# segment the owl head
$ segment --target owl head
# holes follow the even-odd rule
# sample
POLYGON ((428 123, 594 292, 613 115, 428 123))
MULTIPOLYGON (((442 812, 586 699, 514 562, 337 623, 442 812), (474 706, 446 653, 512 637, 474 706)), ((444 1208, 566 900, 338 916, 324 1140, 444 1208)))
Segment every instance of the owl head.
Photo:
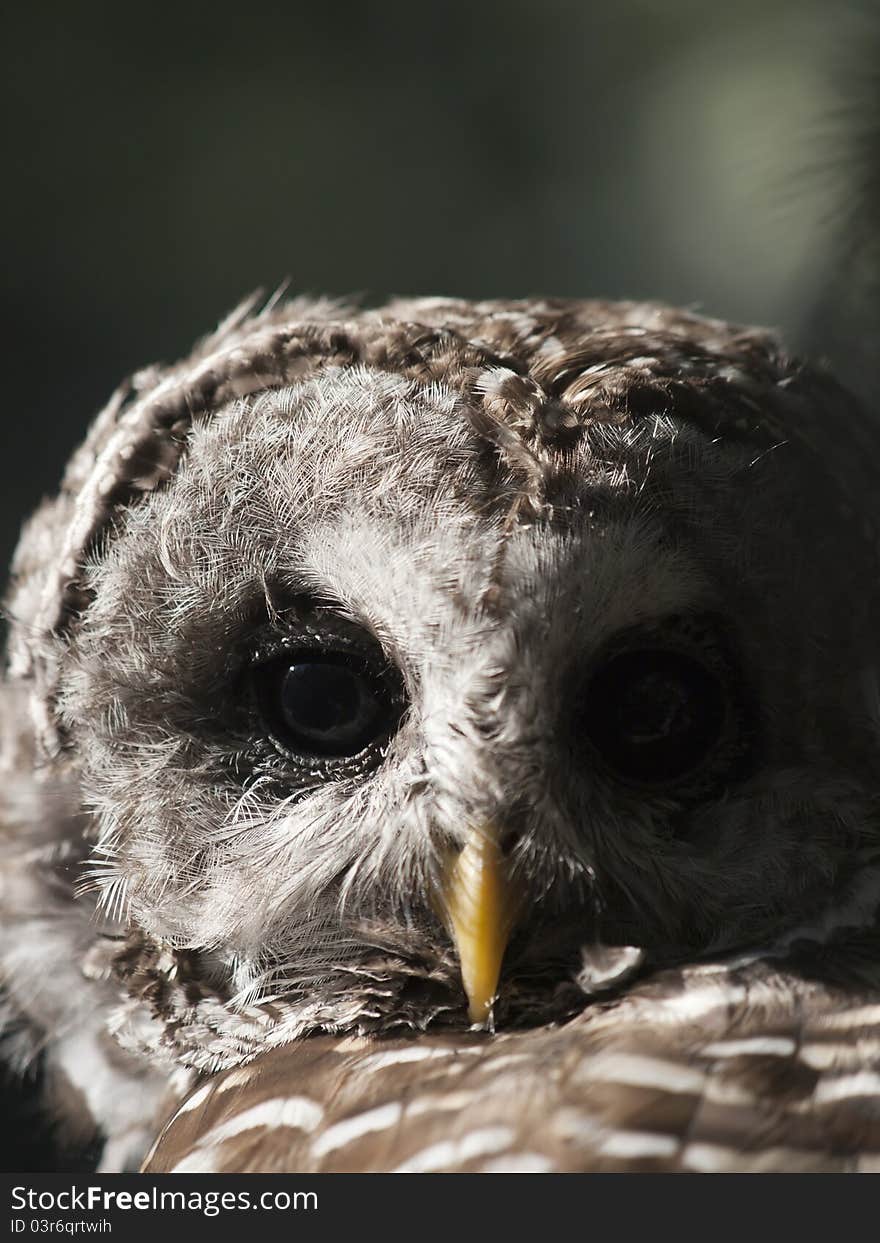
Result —
POLYGON ((75 791, 65 875, 112 951, 112 974, 129 1000, 115 1015, 117 1035, 197 1066, 229 1064, 260 1046, 310 1031, 528 1022, 568 1014, 623 963, 645 966, 767 946, 848 912, 880 851, 877 548, 872 428, 833 380, 788 358, 774 337, 655 305, 544 301, 474 304, 431 298, 368 310, 299 300, 235 313, 182 364, 143 371, 117 393, 70 464, 60 494, 29 522, 14 566, 8 682, 26 702, 38 767, 75 791))

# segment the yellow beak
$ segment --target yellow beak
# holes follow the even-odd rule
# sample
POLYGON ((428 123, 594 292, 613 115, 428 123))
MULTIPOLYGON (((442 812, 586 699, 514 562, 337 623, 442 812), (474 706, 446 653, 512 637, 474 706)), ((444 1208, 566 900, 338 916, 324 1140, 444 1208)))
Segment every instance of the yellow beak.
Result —
POLYGON ((498 831, 492 824, 471 828, 465 847, 447 860, 441 875, 437 908, 456 946, 459 956, 463 986, 468 999, 470 1021, 475 1024, 486 1025, 490 1022, 502 961, 510 934, 522 904, 519 888, 512 880, 507 862, 498 844, 498 831))

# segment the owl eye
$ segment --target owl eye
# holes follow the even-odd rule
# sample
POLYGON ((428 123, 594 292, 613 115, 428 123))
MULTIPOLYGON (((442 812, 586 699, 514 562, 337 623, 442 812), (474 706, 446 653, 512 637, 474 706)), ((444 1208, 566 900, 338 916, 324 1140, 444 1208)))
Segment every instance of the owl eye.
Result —
POLYGON ((353 757, 389 733, 395 719, 395 705, 383 681, 351 652, 288 652, 255 670, 257 696, 262 715, 272 738, 284 749, 293 753, 331 757, 353 757))
POLYGON ((647 648, 624 651, 612 656, 590 679, 583 704, 582 722, 591 743, 612 770, 625 779, 650 784, 673 782, 691 775, 713 756, 726 731, 730 704, 724 679, 698 659, 681 651, 647 648))

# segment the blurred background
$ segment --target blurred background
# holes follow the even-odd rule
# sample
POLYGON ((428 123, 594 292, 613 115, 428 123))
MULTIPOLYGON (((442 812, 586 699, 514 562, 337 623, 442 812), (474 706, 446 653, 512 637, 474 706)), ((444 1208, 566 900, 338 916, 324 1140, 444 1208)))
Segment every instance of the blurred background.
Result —
MULTIPOLYGON (((0 562, 7 565, 22 517, 57 483, 66 458, 120 377, 148 362, 177 357, 247 292, 289 279, 292 292, 360 293, 372 303, 391 293, 476 296, 593 295, 664 299, 732 319, 778 326, 796 348, 831 359, 848 383, 877 407, 880 275, 880 6, 876 0, 741 0, 725 5, 702 0, 453 0, 433 5, 332 3, 127 5, 114 3, 6 6, 3 89, 8 127, 0 208, 5 244, 5 369, 0 498, 0 562)), ((15 1168, 22 1169, 25 1128, 14 1128, 15 1168)))
POLYGON ((704 0, 453 0, 431 6, 385 0, 380 5, 212 2, 150 8, 114 3, 6 7, 4 87, 9 127, 0 210, 5 240, 6 358, 0 562, 7 564, 21 518, 56 483, 66 457, 120 377, 147 362, 177 357, 249 290, 290 279, 292 291, 360 293, 373 302, 391 293, 653 297, 691 305, 722 317, 780 326, 796 347, 827 354, 863 394, 874 390, 880 190, 880 5, 877 0, 740 0, 728 6, 704 0))

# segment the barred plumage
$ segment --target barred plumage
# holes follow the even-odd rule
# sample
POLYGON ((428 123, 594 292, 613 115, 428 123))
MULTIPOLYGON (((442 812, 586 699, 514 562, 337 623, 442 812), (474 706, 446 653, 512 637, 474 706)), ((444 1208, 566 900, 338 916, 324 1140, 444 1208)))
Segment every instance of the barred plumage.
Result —
POLYGON ((880 1003, 876 989, 828 987, 808 978, 817 958, 804 947, 791 963, 763 962, 706 965, 661 973, 620 999, 587 1010, 566 1024, 484 1037, 422 1035, 417 1041, 322 1037, 286 1046, 209 1080, 191 1095, 164 1128, 144 1167, 148 1172, 386 1172, 769 1171, 876 1172, 880 1167, 880 1003))

